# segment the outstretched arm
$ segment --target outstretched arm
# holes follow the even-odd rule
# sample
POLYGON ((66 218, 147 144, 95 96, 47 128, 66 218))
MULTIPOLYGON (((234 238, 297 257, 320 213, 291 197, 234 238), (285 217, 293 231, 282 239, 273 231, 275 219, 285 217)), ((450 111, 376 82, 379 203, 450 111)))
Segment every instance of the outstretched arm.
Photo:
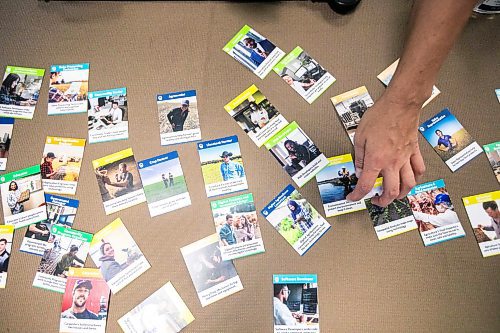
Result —
POLYGON ((364 115, 355 133, 355 167, 359 178, 356 188, 347 198, 353 201, 361 200, 371 189, 380 173, 384 178, 383 185, 384 191, 382 195, 372 199, 373 204, 384 207, 397 198, 402 198, 408 193, 426 169, 418 146, 417 131, 422 104, 429 97, 441 66, 468 19, 476 0, 415 0, 409 23, 410 29, 398 67, 388 87, 380 98, 364 115))

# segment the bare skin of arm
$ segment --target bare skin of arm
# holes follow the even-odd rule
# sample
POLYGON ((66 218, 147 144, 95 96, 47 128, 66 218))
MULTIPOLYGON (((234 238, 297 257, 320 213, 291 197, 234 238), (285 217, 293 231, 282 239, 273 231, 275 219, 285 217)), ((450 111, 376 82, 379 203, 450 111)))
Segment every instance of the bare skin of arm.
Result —
POLYGON ((361 200, 372 188, 377 177, 383 176, 383 194, 372 199, 373 204, 384 207, 397 198, 403 198, 414 186, 426 170, 418 144, 417 131, 421 107, 430 95, 440 68, 471 14, 475 0, 416 0, 412 9, 410 21, 410 32, 406 40, 403 53, 396 71, 388 87, 380 98, 364 115, 356 131, 355 140, 355 162, 356 172, 359 178, 356 188, 348 195, 347 199, 353 201, 361 200))

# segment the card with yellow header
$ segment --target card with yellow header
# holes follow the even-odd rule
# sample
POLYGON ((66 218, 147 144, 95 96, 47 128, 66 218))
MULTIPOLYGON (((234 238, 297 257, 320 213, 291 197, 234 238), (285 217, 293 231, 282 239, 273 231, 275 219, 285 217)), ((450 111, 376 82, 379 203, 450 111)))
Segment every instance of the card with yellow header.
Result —
POLYGON ((0 225, 0 289, 6 288, 7 274, 10 258, 12 251, 12 245, 14 230, 14 225, 0 225))

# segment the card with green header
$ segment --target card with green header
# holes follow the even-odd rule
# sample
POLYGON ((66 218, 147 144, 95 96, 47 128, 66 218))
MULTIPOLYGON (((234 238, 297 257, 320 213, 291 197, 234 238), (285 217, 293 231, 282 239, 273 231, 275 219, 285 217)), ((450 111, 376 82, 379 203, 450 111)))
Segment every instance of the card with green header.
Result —
POLYGON ((0 91, 0 117, 6 117, 24 119, 32 119, 34 114, 35 108, 39 98, 39 94, 45 71, 44 69, 20 67, 16 66, 7 66, 0 91))
POLYGON ((244 66, 250 70, 260 78, 263 79, 281 59, 285 53, 265 37, 260 34, 247 25, 246 25, 224 46, 223 50, 244 66))
POLYGON ((13 225, 17 229, 46 219, 47 215, 45 205, 45 198, 42 183, 39 164, 28 168, 13 172, 0 176, 0 189, 1 193, 4 218, 4 223, 8 225, 13 225))
POLYGON ((292 178, 297 185, 301 187, 305 184, 324 168, 329 165, 329 161, 319 149, 298 125, 296 122, 292 122, 266 142, 265 146, 276 159, 282 167, 292 178))
POLYGON ((492 143, 483 146, 483 148, 486 154, 495 176, 498 182, 500 183, 500 141, 492 143))
POLYGON ((310 104, 316 100, 322 93, 337 80, 314 59, 310 56, 301 48, 298 46, 286 56, 274 67, 274 71, 303 98, 310 104))

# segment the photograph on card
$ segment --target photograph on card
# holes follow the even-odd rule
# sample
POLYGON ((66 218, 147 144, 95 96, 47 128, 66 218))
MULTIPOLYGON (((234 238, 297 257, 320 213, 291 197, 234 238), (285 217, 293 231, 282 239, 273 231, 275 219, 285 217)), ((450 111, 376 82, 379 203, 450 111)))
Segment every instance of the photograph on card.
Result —
POLYGON ((90 255, 96 266, 99 268, 104 279, 109 285, 112 292, 116 293, 134 280, 151 267, 149 263, 119 217, 95 234, 90 247, 90 255))
POLYGON ((262 79, 266 77, 267 75, 285 54, 282 50, 277 47, 270 41, 247 25, 245 25, 225 46, 223 50, 240 63, 262 79))
POLYGON ((196 94, 196 90, 184 91, 157 95, 157 105, 159 117, 160 135, 161 145, 167 145, 195 141, 201 140, 201 134, 196 94))
POLYGON ((282 167, 292 178, 299 187, 301 187, 316 175, 320 171, 328 165, 328 160, 319 149, 298 125, 295 121, 287 126, 265 143, 266 147, 282 167))
POLYGON ((51 65, 50 72, 48 107, 48 115, 52 115, 74 113, 86 113, 87 107, 89 69, 89 63, 84 63, 80 64, 51 65))
POLYGON ((7 66, 5 72, 0 90, 0 117, 8 117, 24 119, 32 119, 37 101, 38 103, 40 89, 45 71, 44 69, 30 68, 11 66, 7 66))
POLYGON ((208 197, 240 191, 248 189, 243 161, 237 136, 232 136, 198 143, 198 151, 200 158, 202 173, 205 184, 206 193, 208 197))
POLYGON ((232 101, 225 106, 225 109, 254 142, 259 148, 275 134, 288 125, 288 122, 260 91, 254 84, 246 90, 232 101))
POLYGON ((253 195, 248 193, 211 202, 211 207, 217 234, 218 234, 221 242, 221 254, 223 260, 227 260, 234 259, 254 254, 261 253, 265 251, 254 202, 253 195))
POLYGON ((0 176, 0 189, 2 196, 2 203, 4 218, 4 224, 9 224, 14 225, 16 229, 34 223, 45 220, 47 217, 45 206, 45 200, 39 164, 31 167, 0 176))
POLYGON ((355 132, 364 114, 374 103, 365 86, 363 86, 331 98, 331 101, 352 143, 354 144, 354 138, 355 132))
POLYGON ((337 80, 314 59, 301 48, 297 46, 274 67, 274 71, 303 98, 309 103, 311 103, 315 100, 331 85, 337 80))
POLYGON ((11 143, 14 124, 14 118, 5 118, 1 117, 0 120, 0 171, 6 170, 7 162, 9 155, 9 151, 11 143))
POLYGON ((273 277, 273 303, 274 333, 287 332, 319 332, 319 317, 317 274, 275 274, 273 277))
POLYGON ((98 269, 90 268, 73 268, 68 271, 68 276, 65 291, 63 296, 61 313, 60 318, 60 327, 59 332, 63 333, 94 332, 105 333, 105 331, 108 314, 108 306, 110 295, 110 290, 106 283, 102 278, 98 269))
POLYGON ((46 220, 35 223, 28 226, 19 251, 42 256, 46 248, 52 244, 54 237, 51 233, 51 226, 56 224, 68 228, 72 228, 73 224, 79 204, 78 200, 68 198, 50 194, 45 194, 47 216, 46 220))
POLYGON ((464 232, 457 213, 456 213, 449 194, 445 186, 444 180, 440 179, 439 180, 417 185, 411 190, 407 196, 412 211, 416 221, 425 246, 431 245, 456 238, 466 236, 464 232))
POLYGON ((47 136, 40 167, 43 187, 46 193, 53 193, 74 195, 76 192, 83 156, 85 145, 85 139, 55 137, 47 136))
POLYGON ((205 306, 243 289, 240 279, 232 261, 231 260, 223 261, 221 254, 221 245, 218 234, 214 234, 181 248, 181 252, 196 290, 202 306, 205 306))
POLYGON ((178 333, 193 321, 194 317, 172 284, 168 282, 134 308, 119 319, 118 323, 125 333, 155 332, 172 333, 178 333))
POLYGON ((495 191, 493 192, 485 193, 462 198, 466 210, 475 236, 480 248, 483 258, 500 254, 500 211, 499 207, 500 203, 500 191, 495 191))
POLYGON ((12 245, 14 229, 14 226, 10 225, 0 225, 0 289, 4 288, 6 287, 7 275, 11 253, 12 253, 12 245))
POLYGON ((489 144, 485 145, 484 144, 483 148, 487 156, 489 162, 493 170, 493 172, 498 182, 500 183, 500 141, 489 144))
POLYGON ((419 130, 436 152, 452 171, 455 171, 481 153, 482 149, 456 118, 449 109, 445 109, 440 112, 425 122, 420 125, 419 130))
POLYGON ((191 205, 191 201, 177 151, 174 151, 169 153, 161 155, 145 160, 138 162, 139 171, 141 178, 151 217, 159 215, 181 208, 191 205))
POLYGON ((285 189, 272 200, 261 212, 279 234, 301 255, 305 254, 314 243, 326 233, 330 227, 328 223, 317 211, 292 185, 288 185, 285 189))
POLYGON ((89 143, 94 143, 119 140, 128 139, 128 111, 127 92, 126 88, 118 88, 92 92, 89 93, 88 106, 88 133, 89 143))

